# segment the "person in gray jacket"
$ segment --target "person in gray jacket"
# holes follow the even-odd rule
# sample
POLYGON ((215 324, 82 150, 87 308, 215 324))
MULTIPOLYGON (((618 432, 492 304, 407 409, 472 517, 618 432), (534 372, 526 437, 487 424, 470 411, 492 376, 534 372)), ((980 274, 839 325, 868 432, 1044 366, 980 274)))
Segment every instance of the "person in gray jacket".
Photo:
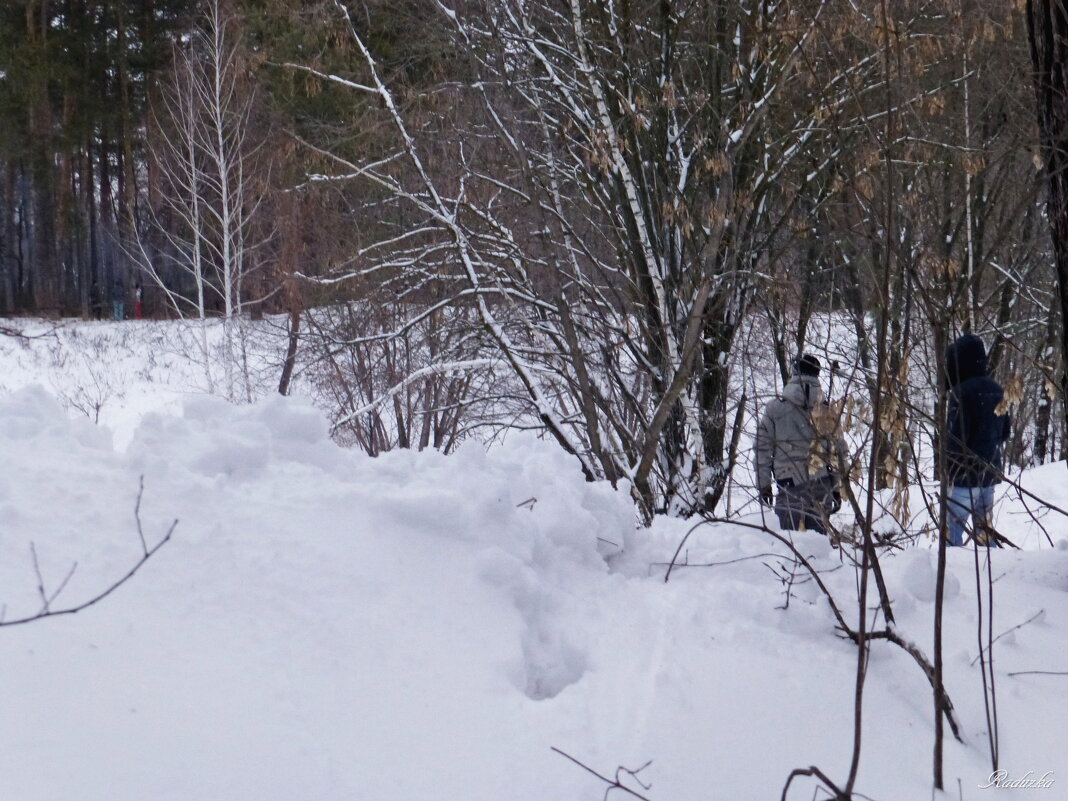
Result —
POLYGON ((774 508, 782 529, 804 529, 826 533, 828 515, 841 507, 841 497, 836 475, 839 465, 848 465, 846 448, 826 403, 819 381, 820 361, 814 356, 803 354, 793 361, 791 378, 784 388, 782 396, 769 402, 758 427, 755 447, 757 479, 761 502, 774 508), (777 500, 772 491, 773 478, 778 490, 777 500))

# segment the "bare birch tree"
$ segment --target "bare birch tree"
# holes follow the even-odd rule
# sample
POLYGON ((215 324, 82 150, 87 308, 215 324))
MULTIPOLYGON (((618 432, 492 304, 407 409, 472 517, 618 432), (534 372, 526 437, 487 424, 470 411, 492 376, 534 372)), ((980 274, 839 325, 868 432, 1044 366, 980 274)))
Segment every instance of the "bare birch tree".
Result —
POLYGON ((135 246, 141 268, 162 291, 177 316, 197 321, 210 390, 214 390, 206 318, 222 316, 223 392, 232 399, 251 399, 250 379, 245 364, 245 336, 242 319, 247 310, 263 300, 262 282, 252 281, 255 272, 262 271, 261 255, 272 229, 263 212, 270 170, 263 156, 264 133, 255 118, 257 97, 254 84, 249 79, 236 23, 224 0, 208 0, 200 26, 175 48, 173 81, 164 89, 162 118, 157 120, 158 140, 155 156, 160 168, 162 208, 152 211, 135 246), (153 234, 163 241, 158 249, 148 245, 153 234))

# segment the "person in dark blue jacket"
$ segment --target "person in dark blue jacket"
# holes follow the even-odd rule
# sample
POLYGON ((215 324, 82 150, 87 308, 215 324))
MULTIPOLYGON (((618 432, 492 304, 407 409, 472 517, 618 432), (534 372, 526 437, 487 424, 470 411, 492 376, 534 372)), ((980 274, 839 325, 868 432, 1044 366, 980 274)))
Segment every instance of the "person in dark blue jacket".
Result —
MULTIPOLYGON (((982 340, 974 334, 964 334, 948 347, 946 354, 946 369, 949 386, 948 411, 945 433, 946 478, 951 485, 947 499, 949 545, 961 546, 968 517, 972 518, 973 532, 985 534, 990 522, 994 485, 1002 479, 1002 448, 1009 435, 1010 425, 1009 415, 998 412, 1005 396, 1003 389, 988 373, 988 359, 982 340)), ((983 542, 982 534, 976 541, 983 542)))

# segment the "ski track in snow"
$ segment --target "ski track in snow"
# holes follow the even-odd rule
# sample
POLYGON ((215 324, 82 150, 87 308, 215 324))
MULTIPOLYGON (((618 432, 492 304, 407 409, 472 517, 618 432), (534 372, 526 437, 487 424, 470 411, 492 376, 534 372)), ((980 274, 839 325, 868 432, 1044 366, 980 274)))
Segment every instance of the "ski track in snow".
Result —
MULTIPOLYGON (((4 691, 0 715, 0 798, 24 801, 254 801, 602 799, 605 787, 549 749, 554 745, 607 775, 653 761, 641 774, 654 801, 778 798, 790 770, 815 764, 837 780, 847 775, 852 740, 854 648, 835 634, 833 617, 814 585, 798 578, 789 601, 775 574, 781 545, 730 523, 704 527, 690 536, 687 561, 734 564, 680 568, 665 586, 662 567, 692 523, 667 518, 636 532, 626 492, 583 482, 571 460, 552 444, 521 435, 489 450, 470 442, 454 454, 392 452, 375 459, 333 445, 324 417, 304 399, 270 397, 244 407, 196 393, 197 371, 173 357, 149 356, 163 334, 142 344, 121 325, 89 324, 64 345, 0 343, 0 547, 0 597, 6 620, 33 613, 41 606, 29 546, 33 542, 45 582, 54 589, 76 561, 78 567, 54 606, 77 603, 125 573, 141 553, 132 512, 141 475, 145 484, 141 515, 150 546, 179 517, 174 537, 127 585, 85 613, 0 630, 4 691), (87 386, 84 352, 107 364, 112 347, 126 383, 104 401, 99 427, 69 401, 87 386)), ((1068 698, 1063 677, 1011 672, 1068 669, 1068 523, 1051 514, 1043 519, 1057 547, 1051 549, 1018 500, 1001 493, 999 527, 1030 550, 993 552, 996 635, 1020 625, 995 645, 1002 765, 1014 777, 1053 770, 1058 784, 1035 795, 1055 799, 1068 783, 1068 698)), ((931 702, 925 679, 910 657, 891 645, 876 643, 869 667, 860 791, 880 800, 930 798, 931 702)), ((948 554, 945 649, 947 681, 967 742, 946 744, 947 797, 977 799, 990 772, 978 655, 973 552, 956 549, 948 554)), ((935 553, 929 543, 884 558, 900 633, 930 653, 935 553)), ((801 533, 794 540, 819 568, 852 622, 857 612, 845 602, 856 579, 822 537, 801 533)), ((1026 486, 1068 508, 1068 486, 1061 463, 1026 473, 1026 486)), ((809 784, 790 797, 811 797, 809 784)))

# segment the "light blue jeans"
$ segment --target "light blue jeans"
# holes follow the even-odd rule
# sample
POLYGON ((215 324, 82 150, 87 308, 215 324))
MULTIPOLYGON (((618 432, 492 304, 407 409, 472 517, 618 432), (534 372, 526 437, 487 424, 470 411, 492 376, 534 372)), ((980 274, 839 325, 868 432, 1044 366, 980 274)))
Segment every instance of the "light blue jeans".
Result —
POLYGON ((977 525, 989 523, 993 504, 993 487, 969 487, 953 486, 947 498, 947 507, 949 538, 949 545, 962 546, 964 532, 970 515, 972 518, 972 531, 977 525))

